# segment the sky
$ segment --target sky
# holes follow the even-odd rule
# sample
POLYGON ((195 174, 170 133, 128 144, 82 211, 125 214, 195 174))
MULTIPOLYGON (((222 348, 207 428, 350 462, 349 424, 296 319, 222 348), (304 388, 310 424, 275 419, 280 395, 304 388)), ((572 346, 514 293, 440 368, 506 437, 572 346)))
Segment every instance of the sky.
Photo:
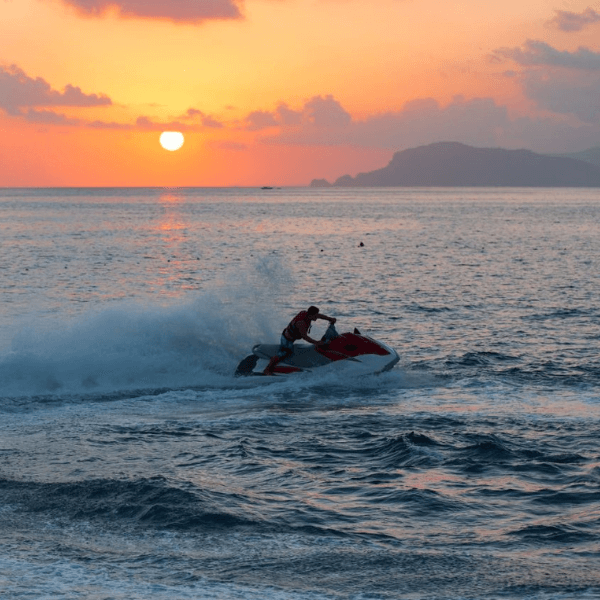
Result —
POLYGON ((546 153, 573 152, 600 146, 600 2, 569 0, 445 0, 0 0, 0 187, 39 186, 307 186, 313 178, 332 180, 385 166, 396 151, 440 141, 456 141, 480 147, 524 148, 546 153), (173 153, 160 147, 159 137, 162 131, 181 131, 186 143, 173 153))

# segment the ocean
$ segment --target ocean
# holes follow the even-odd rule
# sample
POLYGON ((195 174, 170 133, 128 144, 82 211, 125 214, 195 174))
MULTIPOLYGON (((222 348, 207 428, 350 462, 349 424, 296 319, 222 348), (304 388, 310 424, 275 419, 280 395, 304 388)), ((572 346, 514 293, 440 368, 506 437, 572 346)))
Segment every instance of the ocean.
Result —
MULTIPOLYGON (((600 597, 600 191, 591 189, 385 188, 179 189, 0 189, 0 597, 4 600, 232 600, 419 599, 586 600, 600 597), (339 332, 357 328, 395 348, 402 359, 389 373, 360 377, 335 369, 289 378, 234 378, 235 367, 256 342, 275 342, 290 318, 313 303, 336 320, 339 332)), ((327 323, 319 320, 312 331, 316 337, 327 323)))

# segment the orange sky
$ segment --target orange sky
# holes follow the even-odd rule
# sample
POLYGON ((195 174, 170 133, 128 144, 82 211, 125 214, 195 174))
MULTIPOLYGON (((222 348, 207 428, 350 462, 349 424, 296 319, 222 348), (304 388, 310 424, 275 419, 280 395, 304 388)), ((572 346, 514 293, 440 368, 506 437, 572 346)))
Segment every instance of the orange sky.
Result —
POLYGON ((524 147, 547 152, 574 151, 600 145, 600 5, 577 1, 519 0, 490 3, 473 0, 243 0, 0 0, 0 186, 89 186, 154 185, 160 186, 307 185, 313 177, 329 179, 385 166, 395 150, 451 139, 478 146, 524 147), (179 151, 167 152, 157 142, 162 130, 182 130, 187 141, 179 151))

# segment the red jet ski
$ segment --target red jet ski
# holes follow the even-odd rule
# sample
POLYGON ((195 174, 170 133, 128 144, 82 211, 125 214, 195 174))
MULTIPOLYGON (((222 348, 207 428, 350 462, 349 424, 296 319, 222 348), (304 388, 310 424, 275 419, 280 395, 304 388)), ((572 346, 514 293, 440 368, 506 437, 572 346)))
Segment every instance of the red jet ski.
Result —
MULTIPOLYGON (((311 372, 330 365, 343 366, 351 374, 375 374, 390 370, 400 359, 396 351, 385 344, 361 333, 357 328, 353 332, 339 334, 331 323, 322 339, 323 344, 317 346, 310 344, 294 344, 294 354, 275 365, 274 376, 287 376, 299 373, 311 372)), ((279 344, 257 344, 252 348, 252 353, 241 361, 236 369, 235 376, 264 376, 263 372, 270 360, 278 351, 279 344)))

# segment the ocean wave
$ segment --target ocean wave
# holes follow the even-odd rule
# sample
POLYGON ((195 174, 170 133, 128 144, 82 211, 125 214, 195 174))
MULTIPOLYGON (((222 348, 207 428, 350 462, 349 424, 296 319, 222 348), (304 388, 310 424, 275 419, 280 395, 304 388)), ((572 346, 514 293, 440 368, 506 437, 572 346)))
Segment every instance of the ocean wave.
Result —
POLYGON ((195 489, 185 489, 164 477, 153 477, 134 480, 102 479, 76 482, 42 483, 0 479, 0 485, 6 502, 28 511, 48 514, 59 518, 66 517, 73 520, 85 520, 122 521, 147 526, 185 531, 259 526, 259 520, 253 520, 241 511, 234 510, 235 502, 225 494, 195 489), (231 510, 225 510, 225 505, 232 505, 231 510))
POLYGON ((426 435, 410 432, 410 433, 377 441, 362 450, 362 454, 381 467, 394 468, 428 467, 438 463, 440 454, 431 449, 439 444, 426 435))
POLYGON ((480 351, 478 352, 468 352, 459 357, 451 357, 446 360, 446 364, 451 367, 481 367, 492 366, 498 363, 515 362, 520 360, 520 358, 514 356, 491 351, 480 351))
POLYGON ((550 525, 532 525, 521 528, 511 532, 510 535, 518 537, 529 543, 558 543, 562 544, 573 543, 579 544, 588 541, 594 541, 596 538, 596 533, 592 531, 586 531, 579 527, 568 524, 552 524, 550 525))
POLYGON ((550 311, 523 316, 522 319, 526 321, 546 321, 572 319, 579 319, 586 320, 597 319, 600 315, 600 311, 593 307, 574 307, 570 308, 560 307, 550 311))

